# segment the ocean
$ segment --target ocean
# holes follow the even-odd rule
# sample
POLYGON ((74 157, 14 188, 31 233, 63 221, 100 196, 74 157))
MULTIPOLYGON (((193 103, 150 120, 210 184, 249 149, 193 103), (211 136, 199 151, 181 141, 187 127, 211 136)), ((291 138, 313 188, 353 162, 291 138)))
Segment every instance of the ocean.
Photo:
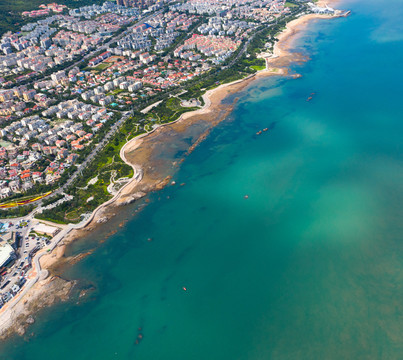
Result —
POLYGON ((402 227, 403 179, 402 150, 403 114, 402 86, 403 82, 403 8, 400 0, 339 2, 338 7, 352 9, 352 15, 346 18, 313 21, 295 43, 295 50, 310 57, 309 61, 292 67, 303 76, 298 79, 276 77, 259 79, 235 96, 240 98, 231 114, 187 157, 172 179, 178 184, 150 194, 145 202, 128 206, 107 224, 69 248, 69 255, 93 249, 92 254, 62 272, 61 277, 78 280, 78 289, 87 289, 87 294, 42 311, 24 337, 14 337, 0 346, 0 359, 34 360, 39 359, 134 359, 139 360, 204 359, 403 359, 403 231, 402 227), (255 132, 267 127, 268 131, 259 135, 255 132), (108 232, 117 228, 117 234, 107 236, 108 232))

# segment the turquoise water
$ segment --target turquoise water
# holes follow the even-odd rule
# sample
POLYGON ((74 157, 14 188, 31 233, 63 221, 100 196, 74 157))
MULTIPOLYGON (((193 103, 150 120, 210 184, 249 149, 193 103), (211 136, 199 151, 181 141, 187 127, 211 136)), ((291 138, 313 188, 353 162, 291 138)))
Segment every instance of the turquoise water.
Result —
POLYGON ((39 316, 26 337, 11 340, 1 348, 0 359, 252 359, 403 359, 403 268, 402 218, 403 184, 402 147, 403 113, 402 89, 403 79, 403 9, 400 1, 380 2, 362 0, 341 5, 354 11, 350 18, 312 23, 295 46, 312 60, 294 68, 304 76, 296 80, 277 78, 258 80, 246 89, 229 119, 214 129, 209 137, 188 157, 175 176, 175 181, 186 186, 171 186, 149 196, 150 203, 138 214, 132 206, 88 239, 73 245, 72 253, 90 249, 123 219, 129 220, 124 227, 96 248, 95 252, 64 273, 64 277, 79 280, 79 287, 92 289, 87 297, 48 309, 39 316), (256 137, 256 130, 270 127, 268 132, 256 137), (305 101, 314 92, 312 101, 305 101))

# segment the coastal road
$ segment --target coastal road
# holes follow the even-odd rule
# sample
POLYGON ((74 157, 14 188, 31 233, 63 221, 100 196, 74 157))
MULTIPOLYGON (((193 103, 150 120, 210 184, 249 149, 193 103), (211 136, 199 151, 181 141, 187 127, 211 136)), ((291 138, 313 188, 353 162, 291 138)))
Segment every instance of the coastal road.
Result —
MULTIPOLYGON (((270 24, 260 30, 256 32, 246 41, 241 50, 236 56, 234 59, 232 59, 230 63, 226 66, 222 67, 222 69, 227 69, 233 66, 241 57, 246 52, 247 48, 250 43, 255 37, 257 35, 267 28, 273 27, 273 25, 277 25, 277 24, 278 18, 275 24, 270 24)), ((290 14, 281 19, 281 20, 285 19, 285 20, 289 18, 295 14, 295 11, 290 14)))
MULTIPOLYGON (((231 61, 228 65, 223 67, 222 69, 227 69, 231 67, 243 56, 246 51, 248 46, 255 36, 261 32, 267 28, 263 28, 263 29, 260 30, 254 33, 253 36, 248 39, 243 46, 241 50, 236 56, 235 58, 231 60, 231 61)), ((268 28, 273 26, 273 24, 266 25, 268 26, 266 27, 268 28)))

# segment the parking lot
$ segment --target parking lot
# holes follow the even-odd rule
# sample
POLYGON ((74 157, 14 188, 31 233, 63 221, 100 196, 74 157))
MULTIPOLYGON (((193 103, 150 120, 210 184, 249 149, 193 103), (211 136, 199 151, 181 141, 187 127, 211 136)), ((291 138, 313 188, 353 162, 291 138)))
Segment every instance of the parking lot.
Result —
POLYGON ((18 244, 13 265, 11 266, 1 274, 0 287, 0 307, 14 296, 15 296, 26 281, 26 275, 32 264, 32 259, 35 253, 51 242, 49 236, 36 234, 32 229, 35 225, 28 219, 21 221, 10 221, 8 225, 10 231, 16 231, 16 243, 18 244))

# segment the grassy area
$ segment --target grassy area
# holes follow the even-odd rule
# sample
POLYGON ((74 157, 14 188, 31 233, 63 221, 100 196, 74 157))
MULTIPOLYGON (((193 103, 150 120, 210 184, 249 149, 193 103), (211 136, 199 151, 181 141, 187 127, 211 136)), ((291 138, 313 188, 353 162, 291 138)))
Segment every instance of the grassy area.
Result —
POLYGON ((125 91, 127 90, 121 89, 116 89, 111 92, 112 95, 116 95, 125 91))
POLYGON ((42 214, 37 214, 36 213, 35 218, 42 220, 53 222, 57 224, 59 224, 63 225, 68 224, 68 222, 57 219, 56 220, 54 216, 45 217, 47 216, 42 216, 42 214))
POLYGON ((45 206, 49 205, 56 202, 64 197, 64 195, 60 194, 53 196, 47 198, 43 200, 42 205, 45 206))
POLYGON ((112 65, 109 63, 105 63, 105 62, 100 64, 94 68, 93 69, 93 70, 100 71, 104 70, 112 65))
POLYGON ((29 234, 29 236, 45 237, 46 238, 50 240, 51 238, 52 240, 52 236, 47 235, 45 234, 41 234, 32 230, 31 230, 29 234))
POLYGON ((179 110, 183 109, 181 105, 180 106, 181 100, 175 97, 171 97, 173 98, 169 98, 166 102, 166 105, 170 110, 175 111, 181 111, 179 110))
POLYGON ((11 208, 4 210, 0 210, 0 218, 4 219, 5 218, 11 218, 20 217, 24 216, 28 214, 33 210, 34 206, 35 205, 26 205, 28 206, 23 206, 11 208))
POLYGON ((76 209, 75 209, 69 212, 65 213, 65 219, 70 222, 76 222, 81 220, 80 216, 82 213, 82 209, 80 208, 76 209))
POLYGON ((298 7, 298 5, 294 3, 287 1, 286 0, 285 7, 293 8, 291 7, 298 7))
POLYGON ((257 71, 263 70, 267 67, 265 66, 254 65, 252 66, 251 67, 251 68, 257 71))
POLYGON ((175 97, 167 99, 163 101, 157 106, 150 111, 147 115, 146 120, 150 122, 145 124, 151 126, 157 123, 162 124, 171 122, 179 118, 179 116, 186 112, 193 111, 198 109, 198 107, 183 108, 180 104, 181 100, 175 97))

